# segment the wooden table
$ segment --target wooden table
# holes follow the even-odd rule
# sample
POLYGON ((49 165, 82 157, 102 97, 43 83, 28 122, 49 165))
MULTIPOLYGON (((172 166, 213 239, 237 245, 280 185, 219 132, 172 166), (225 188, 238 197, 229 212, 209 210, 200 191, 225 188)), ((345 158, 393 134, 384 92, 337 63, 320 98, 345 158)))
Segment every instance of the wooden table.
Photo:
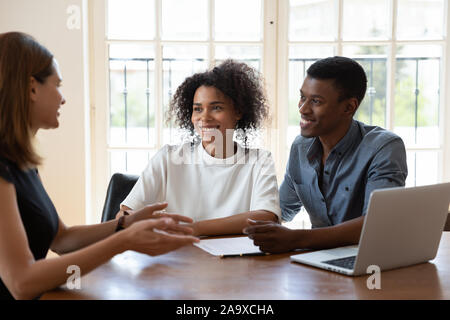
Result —
POLYGON ((351 277, 291 262, 289 258, 292 253, 263 256, 220 258, 213 256, 194 246, 188 246, 162 256, 152 257, 129 251, 117 256, 81 279, 81 290, 69 290, 65 286, 44 294, 41 299, 170 299, 193 300, 201 299, 228 300, 319 299, 450 299, 450 232, 444 232, 437 257, 431 262, 389 271, 381 272, 381 290, 368 290, 367 283, 369 276, 351 277))

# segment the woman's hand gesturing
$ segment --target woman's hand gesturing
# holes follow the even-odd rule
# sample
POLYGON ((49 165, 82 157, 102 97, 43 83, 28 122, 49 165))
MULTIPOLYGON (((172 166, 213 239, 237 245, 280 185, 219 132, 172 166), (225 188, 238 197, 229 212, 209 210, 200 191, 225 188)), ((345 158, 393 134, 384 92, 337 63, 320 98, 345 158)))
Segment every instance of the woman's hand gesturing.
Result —
POLYGON ((179 248, 185 245, 191 244, 199 241, 199 239, 190 235, 192 233, 192 229, 188 227, 180 225, 171 218, 161 218, 149 219, 133 223, 130 227, 122 231, 125 243, 128 250, 132 250, 153 256, 160 255, 179 248))

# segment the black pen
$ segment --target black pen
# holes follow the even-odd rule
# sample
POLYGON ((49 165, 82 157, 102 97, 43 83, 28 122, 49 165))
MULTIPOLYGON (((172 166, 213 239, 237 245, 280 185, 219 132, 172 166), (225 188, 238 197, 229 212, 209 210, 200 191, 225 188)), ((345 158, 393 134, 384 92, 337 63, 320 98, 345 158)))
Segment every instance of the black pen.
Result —
POLYGON ((268 255, 271 253, 257 252, 255 253, 248 253, 236 254, 220 255, 220 258, 235 257, 253 256, 261 256, 268 255))

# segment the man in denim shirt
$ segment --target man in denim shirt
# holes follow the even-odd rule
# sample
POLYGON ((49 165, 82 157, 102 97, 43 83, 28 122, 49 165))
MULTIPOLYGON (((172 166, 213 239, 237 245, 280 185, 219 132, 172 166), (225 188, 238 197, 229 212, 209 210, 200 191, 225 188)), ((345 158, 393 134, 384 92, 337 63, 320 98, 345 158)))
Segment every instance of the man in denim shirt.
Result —
POLYGON ((406 153, 403 141, 395 134, 379 127, 367 125, 352 119, 365 94, 367 81, 363 68, 352 59, 341 57, 332 57, 317 61, 309 68, 300 92, 299 111, 301 115, 301 134, 293 142, 284 180, 280 188, 280 202, 283 220, 291 221, 303 205, 309 214, 312 225, 312 230, 292 230, 275 223, 249 220, 249 226, 244 231, 262 251, 276 253, 302 248, 319 249, 349 245, 358 243, 371 192, 376 189, 404 186, 407 175, 406 153))

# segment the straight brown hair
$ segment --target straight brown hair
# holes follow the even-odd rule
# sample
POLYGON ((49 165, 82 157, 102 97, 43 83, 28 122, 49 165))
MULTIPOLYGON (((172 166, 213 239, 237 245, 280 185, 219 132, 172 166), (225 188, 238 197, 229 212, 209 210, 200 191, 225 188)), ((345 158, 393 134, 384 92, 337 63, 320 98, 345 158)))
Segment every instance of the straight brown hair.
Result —
POLYGON ((33 144, 33 134, 31 130, 30 105, 30 89, 31 77, 34 77, 39 83, 44 83, 47 77, 53 73, 53 56, 50 51, 40 44, 32 36, 19 32, 9 32, 0 34, 0 156, 7 158, 18 166, 23 169, 39 165, 41 162, 41 158, 35 151, 33 144))

